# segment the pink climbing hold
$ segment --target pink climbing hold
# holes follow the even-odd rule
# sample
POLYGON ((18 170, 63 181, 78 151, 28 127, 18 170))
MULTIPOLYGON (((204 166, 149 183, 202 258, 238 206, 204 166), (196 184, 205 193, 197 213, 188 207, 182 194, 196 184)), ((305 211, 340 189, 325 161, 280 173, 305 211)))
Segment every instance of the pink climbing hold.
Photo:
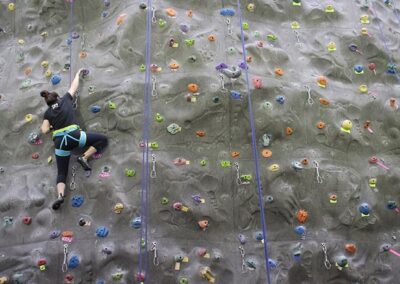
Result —
POLYGON ((254 88, 257 89, 261 89, 263 85, 262 84, 262 79, 258 77, 254 77, 252 80, 254 88))

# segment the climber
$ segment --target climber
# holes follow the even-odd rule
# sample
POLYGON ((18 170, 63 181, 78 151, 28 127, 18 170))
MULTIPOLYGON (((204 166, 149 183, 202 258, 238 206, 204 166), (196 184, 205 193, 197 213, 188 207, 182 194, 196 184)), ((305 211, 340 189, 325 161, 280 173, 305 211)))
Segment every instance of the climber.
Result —
POLYGON ((77 161, 86 172, 91 170, 88 160, 95 152, 102 152, 108 143, 107 137, 101 134, 87 133, 81 130, 75 121, 73 103, 79 84, 80 76, 83 70, 81 68, 77 73, 67 93, 61 99, 56 92, 41 91, 40 94, 45 100, 48 106, 49 106, 44 115, 44 119, 41 128, 42 133, 46 134, 53 130, 53 139, 55 147, 55 152, 58 172, 57 179, 57 190, 58 196, 57 200, 53 203, 52 208, 55 210, 59 209, 64 200, 64 196, 68 171, 70 156, 72 150, 78 147, 82 148, 89 145, 89 147, 82 156, 77 156, 77 161))

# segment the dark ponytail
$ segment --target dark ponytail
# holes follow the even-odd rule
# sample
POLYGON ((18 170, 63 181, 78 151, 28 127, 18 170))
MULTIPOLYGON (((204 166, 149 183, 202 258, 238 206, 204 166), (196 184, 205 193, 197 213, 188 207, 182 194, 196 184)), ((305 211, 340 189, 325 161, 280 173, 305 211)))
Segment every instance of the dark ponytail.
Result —
POLYGON ((42 96, 45 100, 48 106, 50 106, 56 103, 58 99, 59 96, 58 95, 56 92, 53 92, 49 93, 48 91, 44 90, 40 92, 41 98, 42 96))

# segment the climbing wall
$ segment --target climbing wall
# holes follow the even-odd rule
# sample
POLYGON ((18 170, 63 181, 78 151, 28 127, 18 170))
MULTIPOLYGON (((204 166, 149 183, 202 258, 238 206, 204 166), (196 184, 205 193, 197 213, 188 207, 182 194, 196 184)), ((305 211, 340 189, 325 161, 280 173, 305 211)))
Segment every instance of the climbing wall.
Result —
POLYGON ((0 0, 0 197, 0 283, 147 283, 158 284, 181 283, 398 283, 400 247, 398 195, 400 138, 398 104, 399 78, 397 70, 400 16, 395 0, 329 1, 294 0, 226 1, 153 1, 149 2, 113 0, 20 0, 16 1, 0 0), (38 93, 44 89, 65 93, 77 68, 86 68, 77 103, 77 117, 82 129, 107 135, 110 147, 92 160, 93 172, 87 177, 72 156, 65 203, 59 211, 52 211, 51 205, 55 198, 56 164, 51 136, 38 134, 46 106, 38 93), (150 61, 146 60, 146 44, 151 40, 150 61), (151 33, 146 28, 146 15, 150 15, 151 33), (147 167, 149 177, 143 180, 142 173, 147 167), (149 129, 148 141, 144 138, 144 129, 149 129))

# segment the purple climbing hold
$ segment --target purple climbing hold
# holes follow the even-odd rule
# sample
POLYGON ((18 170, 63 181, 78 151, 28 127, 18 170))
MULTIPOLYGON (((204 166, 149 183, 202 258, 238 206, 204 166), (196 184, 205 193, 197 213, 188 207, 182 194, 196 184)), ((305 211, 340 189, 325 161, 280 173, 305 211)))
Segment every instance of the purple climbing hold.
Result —
POLYGON ((50 232, 49 237, 50 239, 54 239, 58 238, 61 234, 61 231, 57 230, 53 230, 55 231, 50 232))
POLYGON ((76 32, 72 32, 71 37, 73 39, 77 39, 81 36, 76 32))
POLYGON ((247 240, 246 241, 246 237, 242 234, 239 234, 238 237, 239 241, 243 246, 245 244, 247 240))
POLYGON ((225 63, 221 63, 219 64, 215 67, 217 71, 221 71, 220 70, 228 68, 228 67, 225 63))
POLYGON ((109 0, 104 0, 104 5, 105 7, 109 7, 111 5, 111 1, 109 0))
POLYGON ((189 25, 188 25, 184 23, 183 23, 181 24, 180 25, 180 29, 183 33, 187 33, 189 30, 189 25))
POLYGON ((242 62, 238 65, 241 69, 246 70, 248 69, 248 64, 247 63, 243 61, 244 62, 242 62))

